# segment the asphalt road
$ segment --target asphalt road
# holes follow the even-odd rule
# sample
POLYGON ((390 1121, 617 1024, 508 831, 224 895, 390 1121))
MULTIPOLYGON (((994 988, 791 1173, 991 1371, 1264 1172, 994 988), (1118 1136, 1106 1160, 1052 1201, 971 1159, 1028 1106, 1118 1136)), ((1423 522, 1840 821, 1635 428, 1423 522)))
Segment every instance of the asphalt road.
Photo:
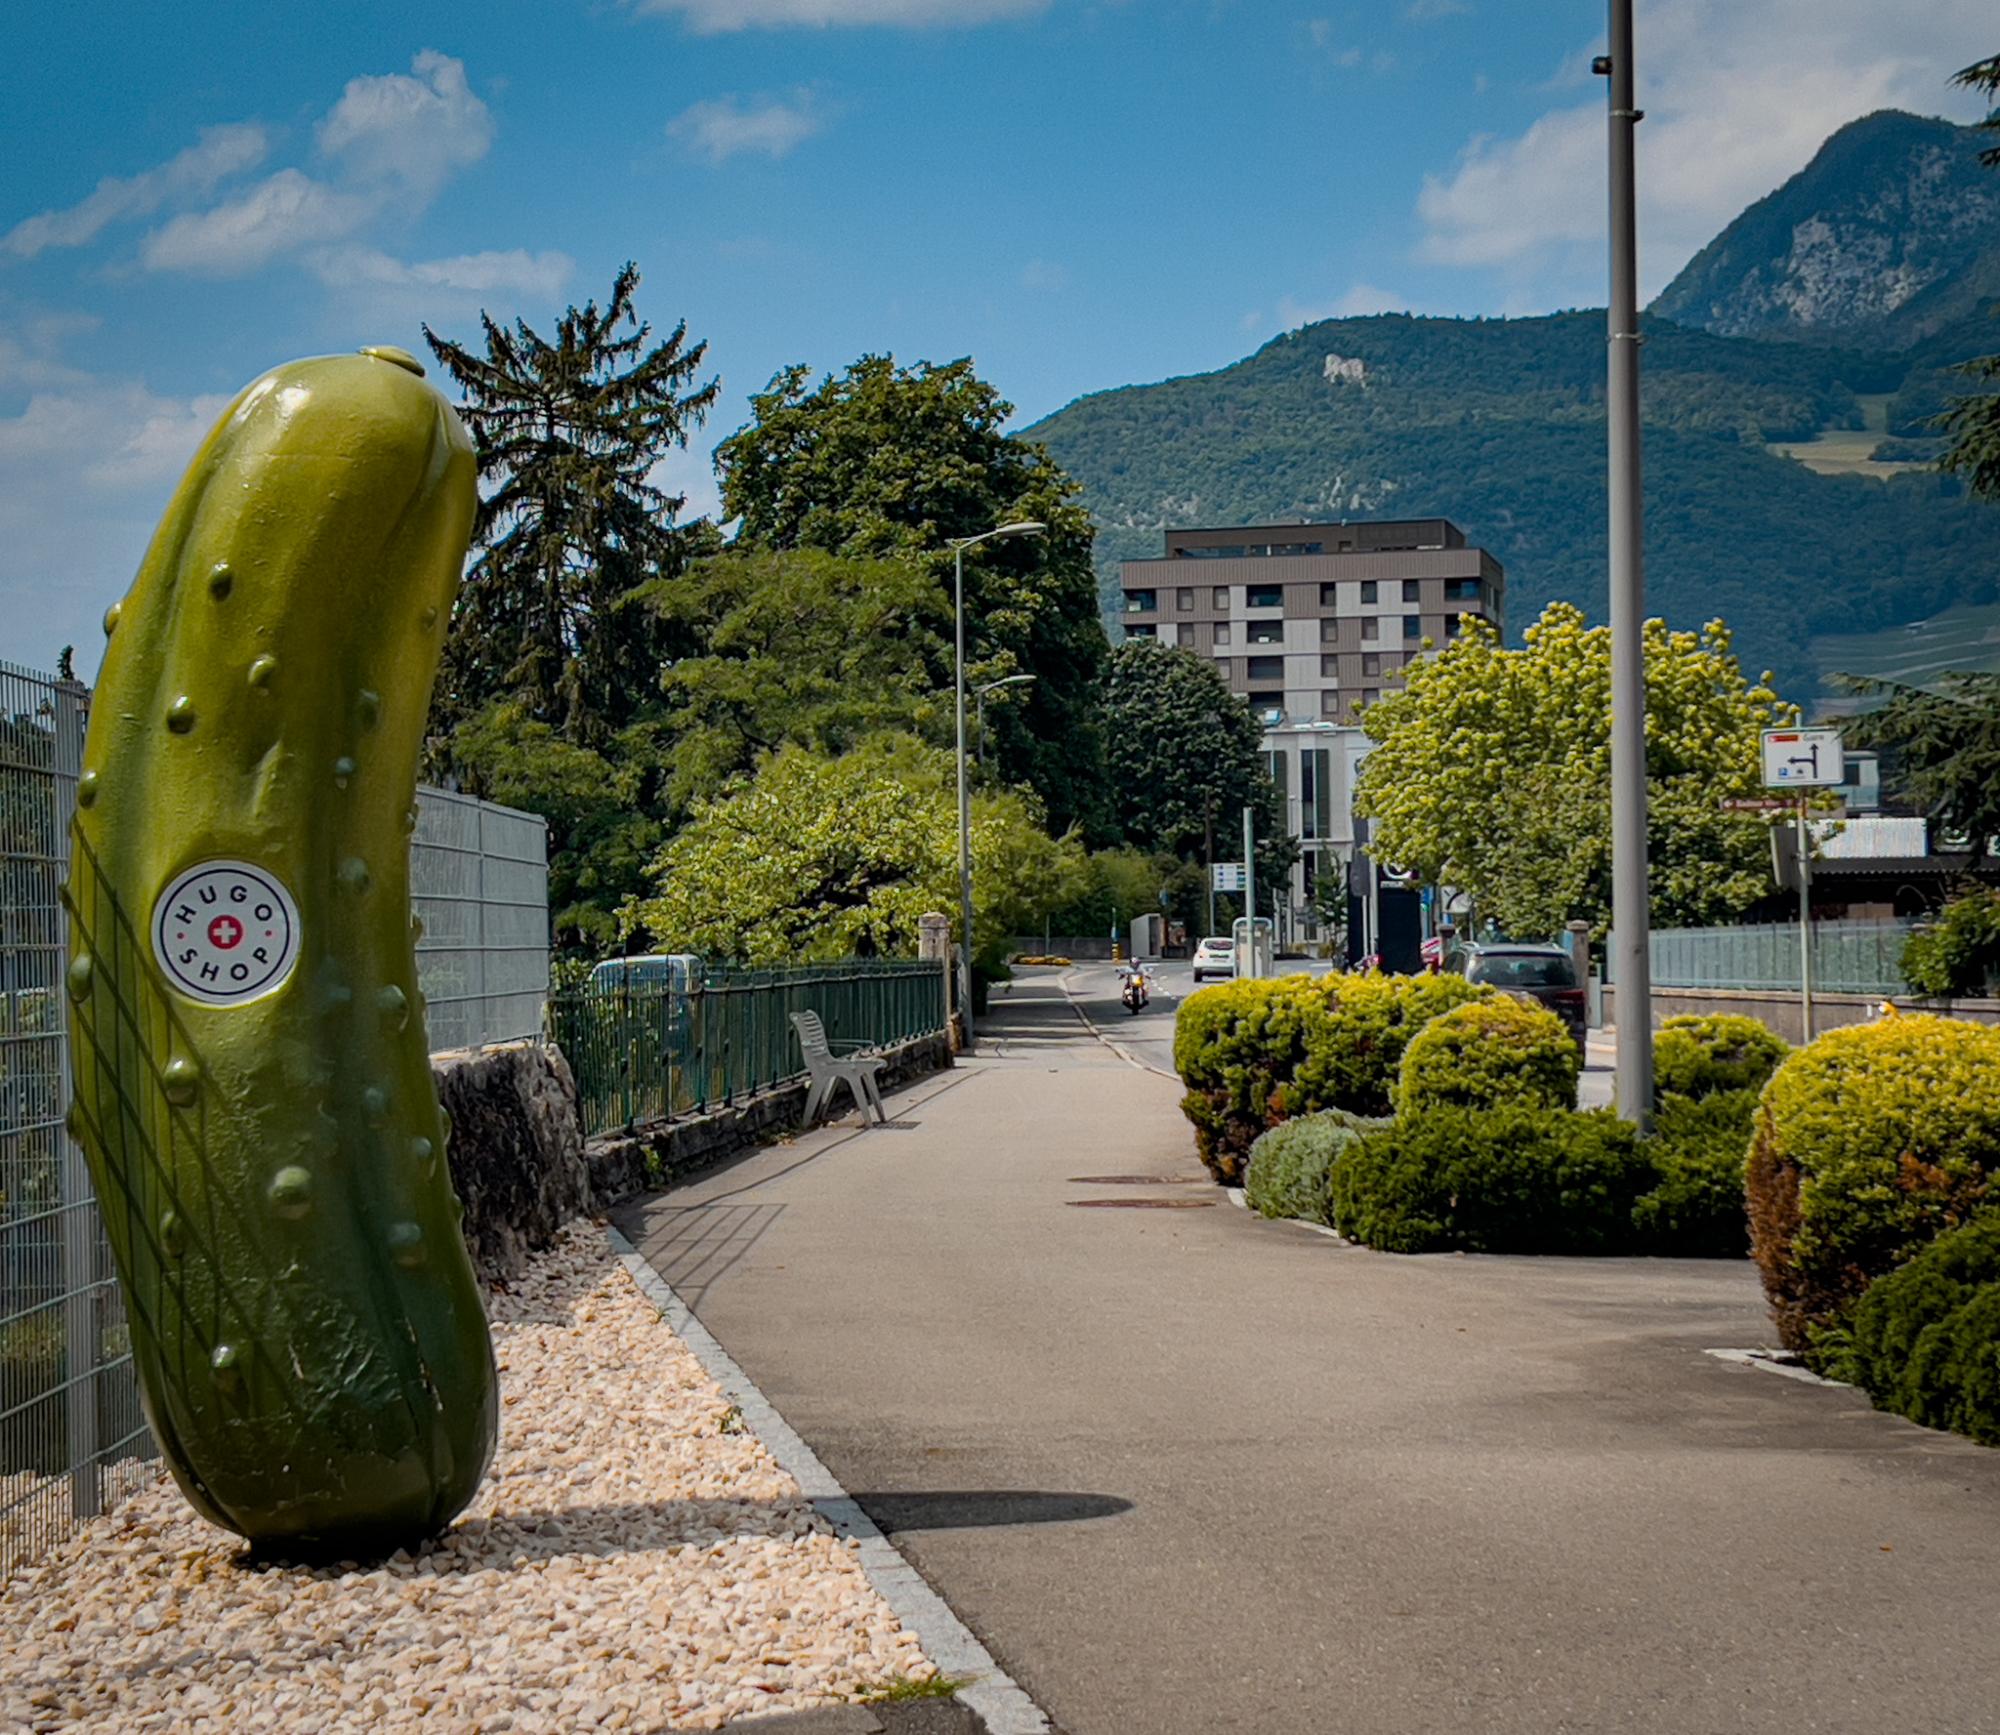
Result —
POLYGON ((1092 1039, 1052 978, 1022 982, 996 1008, 980 1058, 891 1098, 897 1130, 823 1130, 621 1214, 622 1224, 805 1438, 1068 1735, 1654 1731, 1960 1735, 2000 1730, 1991 1648, 2000 1629, 2000 1454, 1874 1413, 1854 1392, 1803 1384, 1705 1354, 1770 1338, 1747 1263, 1379 1256, 1223 1203, 1195 1164, 1174 1085, 1092 1039))

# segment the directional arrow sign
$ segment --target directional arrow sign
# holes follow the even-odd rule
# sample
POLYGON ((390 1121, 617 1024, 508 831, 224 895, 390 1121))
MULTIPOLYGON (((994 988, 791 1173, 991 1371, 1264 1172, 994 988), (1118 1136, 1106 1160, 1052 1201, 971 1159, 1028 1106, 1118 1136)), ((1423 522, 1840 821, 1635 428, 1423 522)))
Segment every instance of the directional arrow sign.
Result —
POLYGON ((1762 735, 1763 780, 1766 787, 1777 789, 1801 789, 1838 786, 1845 781, 1844 754, 1840 732, 1833 729, 1765 730, 1762 735))

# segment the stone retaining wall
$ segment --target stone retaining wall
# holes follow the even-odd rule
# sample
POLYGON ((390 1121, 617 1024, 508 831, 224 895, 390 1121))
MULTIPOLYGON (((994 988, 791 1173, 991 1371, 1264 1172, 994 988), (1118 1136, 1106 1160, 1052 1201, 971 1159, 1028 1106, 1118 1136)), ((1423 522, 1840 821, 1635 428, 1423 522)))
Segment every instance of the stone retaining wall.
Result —
MULTIPOLYGON (((727 1107, 582 1140, 577 1087, 565 1057, 550 1044, 516 1043, 479 1050, 438 1053, 431 1058, 441 1102, 452 1119, 448 1153, 454 1187, 464 1207, 463 1236, 478 1272, 487 1279, 513 1279, 531 1255, 552 1245, 564 1224, 640 1194, 669 1186, 770 1135, 799 1129, 809 1084, 803 1078, 760 1092, 727 1107)), ((889 1089, 952 1065, 952 1042, 940 1033, 888 1049, 880 1081, 889 1089)))
MULTIPOLYGON (((593 1208, 601 1210, 645 1192, 666 1188, 773 1134, 799 1130, 809 1084, 802 1078, 765 1090, 730 1106, 591 1138, 584 1150, 593 1208)), ((888 1049, 880 1078, 885 1090, 953 1065, 950 1038, 941 1034, 916 1039, 888 1049)), ((844 1110, 848 1099, 843 1091, 838 1104, 844 1110)))

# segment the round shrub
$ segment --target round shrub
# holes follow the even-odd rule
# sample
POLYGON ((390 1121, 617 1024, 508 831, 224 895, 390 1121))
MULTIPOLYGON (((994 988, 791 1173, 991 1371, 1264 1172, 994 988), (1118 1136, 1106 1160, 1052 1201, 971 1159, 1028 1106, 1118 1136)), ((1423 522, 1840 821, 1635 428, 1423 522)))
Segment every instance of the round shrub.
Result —
POLYGON ((1346 1236, 1385 1251, 1411 1253, 1453 1249, 1499 1253, 1592 1253, 1620 1251, 1630 1239, 1632 1206, 1652 1176, 1633 1129, 1610 1113, 1509 1105, 1491 1109, 1437 1107, 1362 1137, 1333 1167, 1330 1184, 1335 1226, 1346 1236))
POLYGON ((1843 1325, 1866 1285, 1975 1213, 2000 1182, 2000 1030, 1930 1015, 1904 1015, 1833 1031, 1790 1056, 1771 1077, 1760 1099, 1746 1173, 1752 1246, 1784 1345, 1812 1355, 1817 1333, 1843 1325))
POLYGON ((1330 1224, 1329 1177, 1335 1162, 1363 1133, 1386 1123, 1330 1109, 1285 1121, 1259 1137, 1251 1149, 1245 1183, 1248 1206, 1269 1218, 1299 1218, 1330 1224))
POLYGON ((1854 1312, 1850 1348, 1838 1371, 1862 1386, 1879 1406, 1929 1426, 1955 1430, 1987 1445, 2000 1445, 2000 1212, 1990 1211, 1940 1238, 1869 1287, 1854 1312))
POLYGON ((1654 1172, 1653 1185, 1634 1204, 1635 1250, 1664 1256, 1744 1258, 1749 1242, 1744 1179, 1746 1151, 1751 1138, 1758 1098, 1753 1089, 1718 1092, 1698 1099, 1669 1095, 1658 1112, 1652 1134, 1641 1147, 1654 1172))
POLYGON ((1757 1019, 1731 1014, 1686 1014, 1666 1019, 1654 1041, 1655 1093, 1661 1103, 1672 1097, 1700 1099, 1719 1093, 1759 1090, 1790 1051, 1788 1044, 1757 1019))
POLYGON ((1386 976, 1372 974, 1324 977, 1324 1005, 1304 1030, 1304 1052, 1284 1099, 1288 1112, 1299 1114, 1332 1107, 1371 1117, 1388 1116, 1404 1052, 1411 1038, 1432 1020, 1460 1005, 1495 998, 1492 990, 1450 975, 1386 976))
POLYGON ((1574 1106, 1580 1063, 1576 1043, 1562 1019, 1542 1006, 1504 996, 1457 1006, 1428 1022, 1409 1042, 1402 1060, 1397 1097, 1398 1112, 1409 1117, 1440 1107, 1490 1108, 1508 1104, 1561 1108, 1574 1106))
POLYGON ((1321 1013, 1325 996, 1317 980, 1305 974, 1285 977, 1236 980, 1200 989, 1181 1003, 1175 1023, 1174 1062, 1186 1089, 1182 1109, 1194 1127, 1198 1153, 1211 1174, 1223 1184, 1239 1183, 1253 1142, 1288 1113, 1281 1093, 1303 1059, 1306 1022, 1321 1013))

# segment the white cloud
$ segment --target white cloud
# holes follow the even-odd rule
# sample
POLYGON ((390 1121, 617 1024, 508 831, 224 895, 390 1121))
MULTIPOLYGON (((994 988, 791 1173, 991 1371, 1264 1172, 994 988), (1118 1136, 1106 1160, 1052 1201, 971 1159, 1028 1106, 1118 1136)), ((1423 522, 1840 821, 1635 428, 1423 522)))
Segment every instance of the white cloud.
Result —
POLYGON ((1036 15, 1047 9, 1050 0, 638 0, 638 11, 681 17, 699 34, 718 34, 752 28, 870 26, 973 26, 1001 19, 1036 15))
POLYGON ((182 214, 148 237, 141 250, 144 263, 151 269, 220 277, 242 275, 261 268, 282 255, 350 236, 375 214, 376 202, 358 195, 339 191, 292 168, 272 175, 242 195, 204 212, 182 214))
MULTIPOLYGON (((1930 0, 1921 11, 1881 6, 1874 0, 1654 0, 1635 46, 1640 103, 1650 116, 1639 130, 1643 291, 1650 297, 1731 218, 1803 167, 1827 136, 1846 122, 1882 106, 1970 115, 1976 107, 1946 90, 1950 72, 1992 50, 1991 0, 1930 0)), ((1599 298, 1603 273, 1605 114, 1601 93, 1597 100, 1550 109, 1516 137, 1474 137, 1449 176, 1427 176, 1417 207, 1427 230, 1419 255, 1432 262, 1496 268, 1516 282, 1515 296, 1548 305, 1599 298)))
POLYGON ((38 213, 19 222, 0 239, 0 250, 29 259, 47 249, 85 246, 114 221, 147 216, 176 199, 205 196, 224 180, 256 166, 266 155, 269 140, 263 127, 255 124, 230 124, 203 129, 199 141, 159 166, 131 177, 102 179, 88 197, 71 207, 38 213))
POLYGON ((733 95, 695 103, 669 123, 667 132, 716 166, 736 155, 755 152, 776 161, 790 154, 799 144, 823 130, 825 123, 810 92, 801 90, 788 99, 767 95, 750 98, 733 95))
POLYGON ((468 85, 463 62, 428 49, 413 57, 412 73, 358 77, 348 82, 341 98, 318 126, 317 141, 323 155, 362 182, 402 184, 428 200, 456 170, 480 160, 489 148, 495 131, 490 111, 468 85))
POLYGON ((575 261, 560 251, 530 252, 523 249, 495 250, 423 261, 404 262, 373 248, 348 247, 325 250, 310 256, 309 263, 315 274, 332 287, 363 286, 434 288, 474 295, 504 292, 547 298, 559 294, 574 271, 575 261))
POLYGON ((1324 320, 1364 317, 1380 313, 1409 311, 1411 307, 1410 299, 1395 291, 1359 282, 1340 295, 1327 301, 1303 301, 1290 295, 1282 296, 1268 325, 1261 312, 1246 315, 1242 323, 1246 330, 1262 329, 1292 330, 1324 320))

